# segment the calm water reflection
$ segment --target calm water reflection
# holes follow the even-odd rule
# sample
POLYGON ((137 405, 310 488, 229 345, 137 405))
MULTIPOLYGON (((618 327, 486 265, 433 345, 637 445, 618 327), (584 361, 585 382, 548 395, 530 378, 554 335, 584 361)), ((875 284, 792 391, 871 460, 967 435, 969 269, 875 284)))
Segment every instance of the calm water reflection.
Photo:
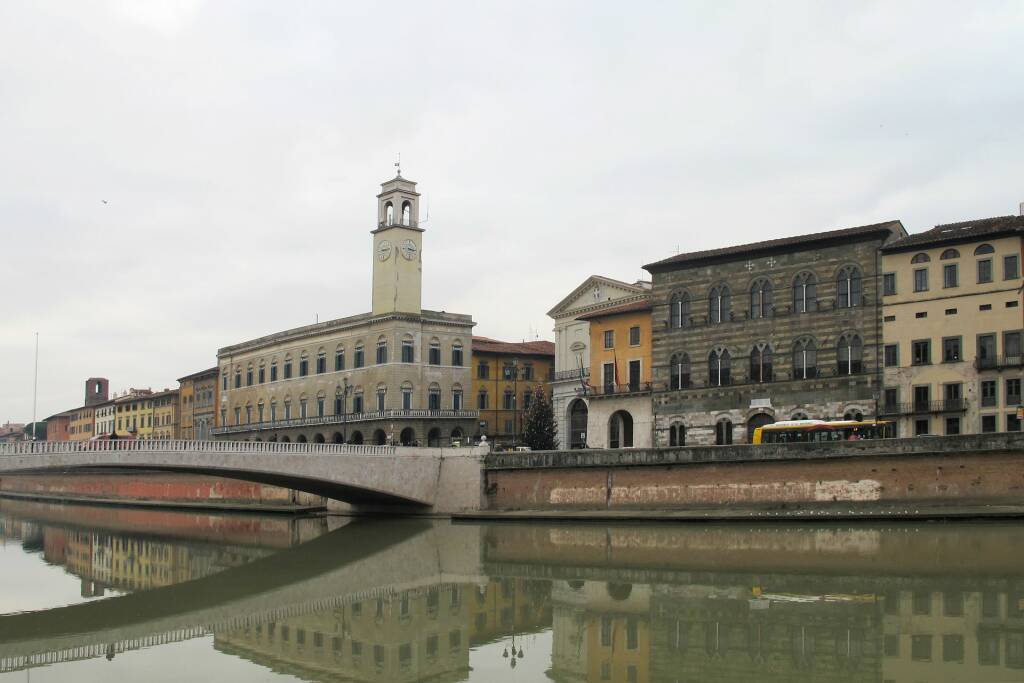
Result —
POLYGON ((217 515, 67 506, 0 500, 0 681, 220 680, 405 681, 760 681, 969 682, 1024 681, 1024 575, 1020 561, 1024 524, 991 524, 818 526, 668 526, 490 525, 217 515))

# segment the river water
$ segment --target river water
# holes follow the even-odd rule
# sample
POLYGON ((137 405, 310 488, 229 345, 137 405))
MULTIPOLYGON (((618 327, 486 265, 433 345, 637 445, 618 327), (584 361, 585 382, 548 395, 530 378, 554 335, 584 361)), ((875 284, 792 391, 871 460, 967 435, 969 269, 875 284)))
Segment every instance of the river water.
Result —
POLYGON ((826 682, 911 683, 941 681, 972 683, 1024 681, 1024 525, 1016 523, 779 525, 478 524, 431 521, 209 514, 4 500, 0 502, 0 681, 449 681, 826 682))

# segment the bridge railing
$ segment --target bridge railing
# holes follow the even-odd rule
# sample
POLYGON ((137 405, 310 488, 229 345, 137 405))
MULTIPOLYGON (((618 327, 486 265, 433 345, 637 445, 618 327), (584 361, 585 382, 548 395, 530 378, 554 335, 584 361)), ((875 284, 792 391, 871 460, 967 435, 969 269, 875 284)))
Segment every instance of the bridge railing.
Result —
POLYGON ((369 445, 310 443, 252 442, 244 441, 205 441, 148 439, 144 440, 124 439, 125 440, 15 442, 0 445, 0 456, 67 454, 72 453, 90 453, 107 451, 130 452, 170 452, 250 454, 330 455, 394 455, 397 447, 386 445, 369 445))

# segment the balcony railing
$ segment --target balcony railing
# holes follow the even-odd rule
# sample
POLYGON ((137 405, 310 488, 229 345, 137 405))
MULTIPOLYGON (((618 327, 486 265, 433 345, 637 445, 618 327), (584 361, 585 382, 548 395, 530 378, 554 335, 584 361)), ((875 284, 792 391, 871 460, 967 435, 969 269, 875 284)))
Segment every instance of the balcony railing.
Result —
POLYGON ((957 412, 964 412, 967 408, 966 399, 947 399, 931 401, 918 401, 906 403, 884 404, 879 407, 879 415, 906 415, 930 413, 957 412))
POLYGON ((590 394, 595 397, 619 395, 623 395, 651 393, 653 385, 649 382, 636 382, 638 383, 617 384, 597 385, 590 388, 590 394))
POLYGON ((344 423, 355 424, 363 422, 385 420, 429 419, 479 419, 479 412, 475 410, 388 409, 387 410, 345 414, 335 414, 283 420, 256 422, 237 425, 223 426, 213 429, 212 433, 216 435, 299 427, 325 425, 335 425, 344 423))
POLYGON ((575 369, 558 371, 553 374, 553 381, 577 380, 589 378, 590 376, 590 372, 589 368, 584 368, 582 369, 575 369))
POLYGON ((1017 368, 1024 367, 1024 356, 1020 355, 1006 356, 976 357, 974 365, 976 369, 980 370, 1006 368, 1017 368))
POLYGON ((387 455, 396 453, 394 446, 328 444, 308 443, 283 443, 232 441, 201 441, 179 440, 119 439, 115 440, 80 441, 43 441, 0 444, 0 456, 37 455, 54 455, 103 451, 134 452, 184 452, 192 454, 208 453, 253 454, 277 453, 282 454, 387 455))

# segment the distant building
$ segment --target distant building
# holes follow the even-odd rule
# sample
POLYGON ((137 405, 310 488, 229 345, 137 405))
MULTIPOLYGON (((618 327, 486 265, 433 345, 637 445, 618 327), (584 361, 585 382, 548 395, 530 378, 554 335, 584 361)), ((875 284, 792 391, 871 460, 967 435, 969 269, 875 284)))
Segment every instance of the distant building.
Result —
POLYGON ((899 436, 1020 431, 1021 425, 1016 412, 1022 401, 1024 310, 1021 305, 1021 264, 1024 247, 1024 216, 1004 216, 943 225, 890 243, 882 248, 885 387, 880 413, 898 423, 899 436))
POLYGON ((889 222, 683 254, 645 266, 653 275, 653 331, 654 409, 658 445, 679 444, 715 444, 746 443, 755 428, 778 420, 814 418, 829 419, 874 417, 881 390, 882 299, 879 248, 907 235, 900 221, 889 222))
POLYGON ((588 395, 588 447, 595 448, 649 447, 654 444, 652 401, 652 360, 651 317, 652 306, 649 295, 639 300, 579 316, 578 320, 590 322, 590 354, 591 362, 588 395))
POLYGON ((209 440, 215 423, 218 368, 215 367, 177 379, 179 384, 178 396, 179 402, 178 409, 180 438, 187 440, 209 440))
POLYGON ((49 416, 45 419, 46 427, 46 441, 69 441, 69 429, 71 414, 75 411, 66 411, 49 416))
POLYGON ((8 422, 0 426, 0 443, 20 441, 25 440, 26 436, 24 430, 26 425, 19 423, 12 423, 8 422))
POLYGON ((398 176, 382 184, 372 250, 373 276, 371 312, 291 329, 221 348, 217 353, 220 372, 217 437, 273 441, 419 444, 437 446, 463 440, 477 430, 477 411, 464 407, 464 393, 470 388, 471 336, 474 323, 469 315, 425 310, 421 307, 423 230, 419 225, 417 184, 398 176))
POLYGON ((120 436, 129 434, 140 439, 150 438, 153 430, 153 393, 151 389, 136 389, 132 388, 122 395, 115 397, 116 433, 120 436))
POLYGON ((166 390, 152 395, 153 409, 153 426, 150 438, 157 439, 179 439, 179 390, 166 390))
POLYGON ((486 435, 491 442, 497 445, 510 446, 514 443, 522 444, 524 412, 529 409, 536 395, 551 379, 553 373, 555 345, 550 341, 503 342, 475 335, 472 339, 473 372, 472 395, 480 415, 476 437, 486 435))
POLYGON ((590 380, 591 357, 590 338, 590 321, 579 319, 584 315, 643 300, 650 295, 650 283, 640 281, 632 284, 601 276, 595 275, 586 279, 547 313, 555 322, 555 370, 551 385, 552 405, 556 421, 560 446, 564 448, 584 448, 588 443, 588 409, 587 384, 590 380))

